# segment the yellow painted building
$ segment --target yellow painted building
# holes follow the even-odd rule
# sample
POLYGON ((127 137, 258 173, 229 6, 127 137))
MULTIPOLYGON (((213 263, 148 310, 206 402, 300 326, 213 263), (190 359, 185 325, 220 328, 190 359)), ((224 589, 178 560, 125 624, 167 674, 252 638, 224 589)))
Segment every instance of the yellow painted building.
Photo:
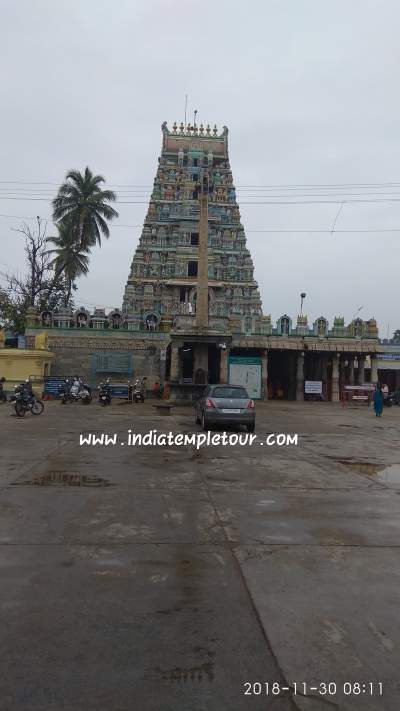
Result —
POLYGON ((0 376, 5 378, 4 388, 8 391, 12 389, 14 385, 19 383, 30 377, 35 390, 41 393, 43 388, 43 383, 44 377, 50 375, 50 371, 51 363, 54 358, 54 354, 47 348, 47 334, 44 332, 37 335, 35 339, 35 349, 26 349, 8 348, 4 347, 4 332, 0 331, 0 376))

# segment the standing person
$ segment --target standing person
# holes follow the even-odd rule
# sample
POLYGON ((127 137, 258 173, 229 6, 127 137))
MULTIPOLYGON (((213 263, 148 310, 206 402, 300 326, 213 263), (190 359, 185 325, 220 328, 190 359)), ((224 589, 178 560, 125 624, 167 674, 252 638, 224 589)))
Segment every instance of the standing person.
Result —
POLYGON ((159 399, 160 397, 160 383, 157 381, 156 381, 153 386, 153 395, 154 399, 159 399))
POLYGON ((144 402, 146 396, 147 390, 147 377, 145 376, 141 379, 140 387, 142 402, 144 402))
POLYGON ((377 383, 374 393, 373 397, 374 409, 376 417, 381 417, 382 415, 383 410, 384 398, 380 383, 377 383))
POLYGON ((6 379, 4 378, 6 377, 2 377, 0 380, 0 401, 6 402, 7 399, 6 394, 4 390, 4 386, 3 385, 6 379))

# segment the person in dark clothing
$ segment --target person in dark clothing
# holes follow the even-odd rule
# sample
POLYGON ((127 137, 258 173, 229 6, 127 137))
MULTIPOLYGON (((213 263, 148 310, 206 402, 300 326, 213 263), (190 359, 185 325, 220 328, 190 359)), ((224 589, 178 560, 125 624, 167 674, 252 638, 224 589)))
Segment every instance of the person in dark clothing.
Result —
POLYGON ((3 385, 6 379, 3 376, 0 380, 0 402, 6 402, 7 399, 6 394, 4 390, 4 385, 3 385))
POLYGON ((31 382, 29 378, 27 378, 24 383, 21 383, 22 399, 27 403, 33 396, 33 390, 31 382))
POLYGON ((141 381, 140 386, 141 395, 142 399, 142 403, 145 400, 147 392, 147 378, 148 377, 144 376, 141 381))

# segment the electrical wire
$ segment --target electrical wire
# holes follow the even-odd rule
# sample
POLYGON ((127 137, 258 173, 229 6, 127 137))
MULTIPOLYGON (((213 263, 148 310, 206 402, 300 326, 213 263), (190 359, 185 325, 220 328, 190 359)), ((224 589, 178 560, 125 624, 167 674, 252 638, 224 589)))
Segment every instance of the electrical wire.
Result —
MULTIPOLYGON (((277 233, 294 234, 331 234, 332 229, 326 229, 304 228, 300 229, 282 228, 262 228, 247 228, 243 231, 247 233, 269 233, 273 234, 277 233)), ((361 228, 335 229, 334 233, 341 233, 345 234, 352 233, 395 233, 400 232, 400 227, 394 227, 388 228, 361 228)), ((37 221, 37 216, 26 216, 16 215, 0 214, 0 218, 20 219, 37 221)), ((109 228, 143 229, 143 224, 135 225, 112 223, 109 228)), ((52 223, 52 217, 43 217, 42 219, 52 223)))
MULTIPOLYGON (((310 189, 329 188, 380 187, 385 186, 400 187, 400 181, 392 181, 392 182, 346 183, 313 183, 309 184, 305 183, 289 184, 256 184, 242 185, 236 186, 242 188, 264 188, 273 190, 276 189, 310 189)), ((7 181, 3 179, 0 184, 27 185, 49 185, 59 187, 60 183, 58 182, 30 181, 21 181, 15 180, 7 181)), ((109 183, 107 187, 114 188, 152 188, 153 184, 119 184, 109 183)))
MULTIPOLYGON (((347 199, 342 198, 330 200, 329 199, 317 200, 249 200, 241 200, 239 205, 292 205, 341 204, 367 204, 390 203, 400 202, 400 196, 395 198, 387 198, 347 199)), ((49 202, 48 198, 14 197, 0 197, 0 200, 25 202, 23 201, 49 202)), ((146 205, 150 202, 147 200, 117 200, 114 204, 142 204, 146 205)), ((162 202, 158 200, 153 202, 162 202)))

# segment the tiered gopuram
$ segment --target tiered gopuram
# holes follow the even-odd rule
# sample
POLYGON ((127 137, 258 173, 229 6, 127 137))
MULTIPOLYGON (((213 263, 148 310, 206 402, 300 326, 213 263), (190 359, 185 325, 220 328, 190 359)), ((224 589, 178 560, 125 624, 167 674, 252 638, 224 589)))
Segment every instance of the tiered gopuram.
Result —
POLYGON ((251 333, 262 314, 260 296, 257 283, 254 279, 254 268, 241 221, 229 159, 228 146, 228 130, 225 126, 220 134, 215 127, 173 125, 172 132, 162 123, 162 148, 148 210, 125 290, 123 309, 124 317, 138 329, 144 328, 169 331, 179 315, 195 315, 198 268, 199 216, 198 184, 206 171, 212 190, 209 196, 208 263, 209 289, 209 315, 215 326, 223 320, 228 329, 231 321, 235 332, 251 333))

